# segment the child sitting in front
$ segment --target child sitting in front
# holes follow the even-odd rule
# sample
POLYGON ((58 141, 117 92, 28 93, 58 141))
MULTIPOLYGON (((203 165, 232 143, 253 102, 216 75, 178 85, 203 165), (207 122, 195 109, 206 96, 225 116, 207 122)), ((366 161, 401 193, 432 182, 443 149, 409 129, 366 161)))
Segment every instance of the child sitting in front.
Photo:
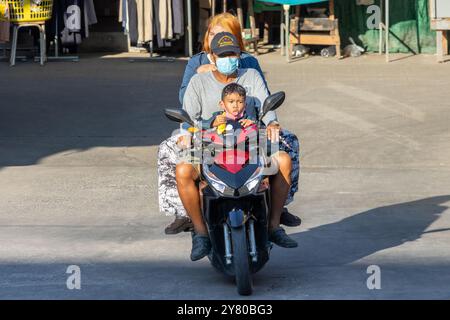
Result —
POLYGON ((237 83, 231 83, 224 87, 219 105, 224 110, 213 113, 210 119, 200 121, 202 129, 207 129, 217 127, 217 131, 220 135, 225 131, 227 120, 238 121, 243 128, 247 127, 255 123, 256 119, 254 115, 250 115, 246 110, 246 89, 237 83))

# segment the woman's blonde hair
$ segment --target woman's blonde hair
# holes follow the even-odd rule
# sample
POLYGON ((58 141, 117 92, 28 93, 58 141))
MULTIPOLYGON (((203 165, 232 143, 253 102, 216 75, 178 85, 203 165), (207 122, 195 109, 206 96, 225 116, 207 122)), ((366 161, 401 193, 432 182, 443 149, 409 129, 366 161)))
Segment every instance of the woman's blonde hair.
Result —
POLYGON ((236 38, 242 51, 246 50, 242 38, 242 32, 240 24, 238 19, 233 15, 229 13, 224 13, 213 16, 210 21, 206 32, 204 36, 203 45, 203 51, 210 53, 211 51, 208 39, 209 35, 211 29, 217 26, 221 26, 223 28, 228 32, 232 33, 236 38))

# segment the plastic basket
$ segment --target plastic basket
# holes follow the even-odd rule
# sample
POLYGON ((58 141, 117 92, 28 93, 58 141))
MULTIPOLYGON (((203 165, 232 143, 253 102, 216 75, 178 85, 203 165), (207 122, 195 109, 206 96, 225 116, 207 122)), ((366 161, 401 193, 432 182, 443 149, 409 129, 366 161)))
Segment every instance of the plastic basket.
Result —
POLYGON ((9 17, 9 7, 6 1, 2 0, 0 0, 0 21, 7 21, 9 17))
POLYGON ((4 11, 9 11, 9 17, 7 20, 11 22, 26 22, 45 21, 51 19, 52 16, 53 0, 0 0, 0 15, 2 12, 2 3, 4 11), (3 6, 6 4, 6 7, 3 6))

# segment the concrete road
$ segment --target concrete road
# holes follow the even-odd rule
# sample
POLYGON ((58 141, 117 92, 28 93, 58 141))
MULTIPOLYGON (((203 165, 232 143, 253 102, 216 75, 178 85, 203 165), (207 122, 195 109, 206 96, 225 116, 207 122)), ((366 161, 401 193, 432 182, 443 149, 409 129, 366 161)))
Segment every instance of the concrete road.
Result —
MULTIPOLYGON (((126 58, 113 59, 86 57, 78 63, 50 63, 43 67, 30 63, 20 63, 13 69, 3 62, 0 67, 0 299, 233 299, 238 298, 234 285, 212 269, 206 259, 195 263, 189 261, 190 235, 165 236, 162 229, 173 219, 158 213, 156 170, 157 146, 176 126, 164 118, 162 108, 178 105, 178 88, 186 61, 180 60, 173 63, 129 63, 126 58), (67 290, 67 267, 75 264, 81 269, 81 290, 67 290)), ((278 113, 282 124, 300 137, 302 148, 301 190, 290 209, 304 218, 303 226, 287 230, 300 244, 297 249, 274 248, 270 262, 255 277, 254 299, 381 299, 450 298, 450 110, 450 64, 436 64, 433 56, 418 56, 385 64, 383 57, 368 56, 340 61, 315 58, 288 64, 276 52, 259 57, 272 91, 286 90, 288 99, 278 113), (368 290, 368 266, 377 265, 381 273, 380 289, 368 290)))

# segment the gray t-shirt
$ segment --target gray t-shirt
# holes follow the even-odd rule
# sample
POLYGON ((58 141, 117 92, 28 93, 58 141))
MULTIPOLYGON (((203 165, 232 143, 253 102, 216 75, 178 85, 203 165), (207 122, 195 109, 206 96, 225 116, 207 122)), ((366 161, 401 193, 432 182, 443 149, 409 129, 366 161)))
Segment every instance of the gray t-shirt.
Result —
MULTIPOLYGON (((221 110, 219 104, 221 98, 222 90, 227 85, 218 81, 211 71, 206 73, 199 73, 192 77, 186 90, 183 101, 183 107, 194 121, 198 121, 210 118, 214 112, 221 110)), ((245 88, 247 93, 246 104, 246 110, 248 115, 255 115, 256 110, 260 110, 263 103, 268 96, 268 91, 262 78, 258 72, 254 69, 239 69, 237 78, 235 82, 241 85, 245 88)), ((277 120, 276 114, 273 110, 264 115, 263 122, 267 125, 272 121, 277 120)))

